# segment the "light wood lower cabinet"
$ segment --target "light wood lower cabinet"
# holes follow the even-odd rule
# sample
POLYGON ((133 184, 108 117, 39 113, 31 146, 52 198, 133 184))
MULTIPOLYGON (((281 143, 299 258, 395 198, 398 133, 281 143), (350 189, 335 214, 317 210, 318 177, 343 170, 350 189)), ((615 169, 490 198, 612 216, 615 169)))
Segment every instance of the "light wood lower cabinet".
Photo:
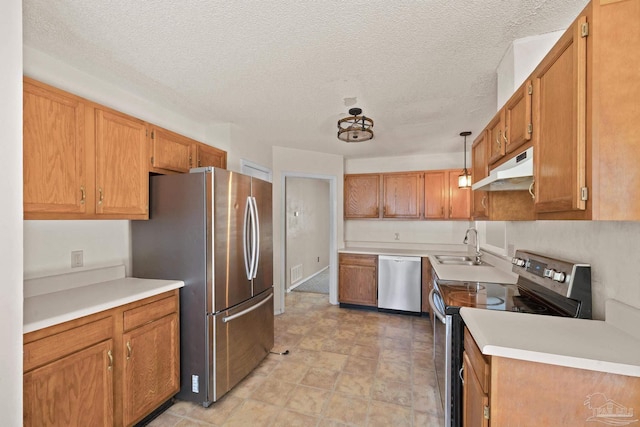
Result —
POLYGON ((495 356, 483 356, 469 332, 465 327, 464 346, 463 427, 480 426, 486 427, 517 426, 580 426, 600 423, 614 425, 628 424, 638 418, 634 413, 640 406, 640 377, 634 377, 495 356))
POLYGON ((178 290, 168 292, 109 310, 29 333, 24 335, 23 418, 24 426, 129 426, 139 421, 179 391, 179 349, 178 290))
POLYGON ((431 263, 428 257, 422 257, 422 284, 421 288, 422 293, 421 302, 421 311, 424 313, 430 313, 429 294, 433 286, 432 281, 433 280, 431 263))
POLYGON ((339 292, 338 299, 340 303, 345 303, 377 307, 377 267, 378 257, 374 255, 344 254, 339 254, 339 292))

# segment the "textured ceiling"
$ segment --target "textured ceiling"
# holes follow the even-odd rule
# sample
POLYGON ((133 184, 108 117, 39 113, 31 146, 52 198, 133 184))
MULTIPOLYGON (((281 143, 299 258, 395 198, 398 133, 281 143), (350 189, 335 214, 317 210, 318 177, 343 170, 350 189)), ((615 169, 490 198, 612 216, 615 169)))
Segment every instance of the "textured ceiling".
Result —
POLYGON ((118 82, 129 90, 203 123, 230 123, 242 130, 238 133, 257 143, 339 154, 352 158, 462 151, 460 131, 471 130, 476 134, 496 112, 496 68, 512 40, 566 28, 585 5, 586 0, 496 0, 350 1, 324 0, 305 1, 151 0, 147 1, 23 0, 24 43, 66 63, 105 80, 118 82), (374 140, 350 145, 336 139, 336 122, 354 105, 375 121, 374 140))

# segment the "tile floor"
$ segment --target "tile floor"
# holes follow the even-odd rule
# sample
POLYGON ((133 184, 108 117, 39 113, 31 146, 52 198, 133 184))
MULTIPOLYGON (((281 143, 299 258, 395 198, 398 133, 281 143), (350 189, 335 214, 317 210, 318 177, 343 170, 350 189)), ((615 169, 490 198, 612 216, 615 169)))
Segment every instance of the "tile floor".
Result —
POLYGON ((320 427, 339 426, 442 426, 443 422, 432 363, 432 335, 428 318, 341 308, 328 304, 328 295, 292 292, 286 296, 286 313, 275 318, 275 351, 290 350, 288 355, 270 354, 257 369, 219 401, 208 408, 180 400, 148 425, 158 427, 177 426, 316 426, 320 427))

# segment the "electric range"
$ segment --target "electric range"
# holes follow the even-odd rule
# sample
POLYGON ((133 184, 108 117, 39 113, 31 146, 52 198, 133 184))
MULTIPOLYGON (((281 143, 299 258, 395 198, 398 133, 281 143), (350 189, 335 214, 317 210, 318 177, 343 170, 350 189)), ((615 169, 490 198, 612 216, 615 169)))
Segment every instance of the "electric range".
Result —
POLYGON ((459 314, 460 307, 470 307, 484 309, 581 318, 591 318, 591 273, 589 265, 556 259, 528 251, 518 250, 512 261, 512 271, 518 275, 517 284, 440 280, 434 275, 433 289, 429 296, 433 317, 434 339, 434 362, 440 394, 445 416, 445 426, 462 426, 462 381, 461 377, 464 324, 459 314))

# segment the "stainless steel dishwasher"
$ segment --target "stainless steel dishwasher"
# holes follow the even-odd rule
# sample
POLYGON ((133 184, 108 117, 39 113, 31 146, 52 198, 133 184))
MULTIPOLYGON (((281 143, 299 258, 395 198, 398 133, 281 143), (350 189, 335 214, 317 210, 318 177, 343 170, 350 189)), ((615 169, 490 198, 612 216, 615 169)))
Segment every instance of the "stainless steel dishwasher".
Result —
POLYGON ((420 313, 421 309, 421 257, 394 256, 378 256, 378 308, 406 311, 420 313))

